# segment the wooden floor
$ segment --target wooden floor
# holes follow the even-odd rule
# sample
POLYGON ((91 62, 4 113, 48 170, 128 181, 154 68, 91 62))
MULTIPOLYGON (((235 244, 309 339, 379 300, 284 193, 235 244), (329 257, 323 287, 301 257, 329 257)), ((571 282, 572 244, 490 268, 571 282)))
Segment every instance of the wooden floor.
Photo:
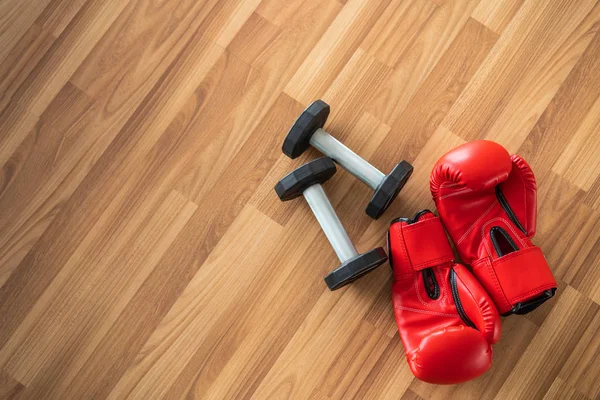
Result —
POLYGON ((600 399, 600 2, 589 0, 0 0, 0 397, 27 399, 181 398, 332 399, 600 399), (459 386, 433 386, 414 379, 405 361, 390 302, 391 269, 385 266, 343 290, 328 292, 322 278, 339 263, 304 201, 280 203, 272 188, 280 177, 318 154, 313 150, 298 160, 290 160, 280 152, 284 134, 300 112, 317 97, 333 107, 327 129, 385 172, 403 158, 415 166, 415 174, 382 219, 373 222, 363 212, 371 191, 342 170, 324 187, 356 246, 362 251, 381 245, 390 219, 433 206, 428 187, 429 172, 439 156, 460 143, 479 138, 493 139, 529 160, 538 178, 538 233, 534 241, 543 248, 560 286, 557 296, 532 314, 505 318, 492 369, 479 379, 459 386))

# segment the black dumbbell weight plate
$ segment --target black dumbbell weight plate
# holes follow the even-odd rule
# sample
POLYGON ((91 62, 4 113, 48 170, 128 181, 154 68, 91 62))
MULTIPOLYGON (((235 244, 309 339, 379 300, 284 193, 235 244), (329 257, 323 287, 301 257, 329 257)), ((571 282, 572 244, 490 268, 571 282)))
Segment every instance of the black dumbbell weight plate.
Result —
POLYGON ((386 262, 388 258, 383 248, 380 247, 363 254, 360 254, 345 262, 335 270, 329 273, 325 279, 326 284, 331 291, 336 290, 346 285, 368 273, 376 268, 386 262))
POLYGON ((330 112, 330 106, 321 100, 316 100, 300 115, 291 128, 286 137, 282 146, 282 150, 284 154, 293 159, 301 155, 310 145, 310 139, 316 130, 323 127, 327 119, 330 112))
POLYGON ((412 165, 405 161, 402 161, 384 178, 376 190, 365 211, 367 215, 374 219, 378 219, 385 211, 402 189, 414 170, 413 169, 412 165))
POLYGON ((307 188, 316 184, 321 184, 325 182, 335 174, 336 170, 334 162, 328 157, 321 157, 305 164, 294 170, 284 177, 275 185, 274 189, 281 200, 284 201, 290 200, 300 196, 307 188))

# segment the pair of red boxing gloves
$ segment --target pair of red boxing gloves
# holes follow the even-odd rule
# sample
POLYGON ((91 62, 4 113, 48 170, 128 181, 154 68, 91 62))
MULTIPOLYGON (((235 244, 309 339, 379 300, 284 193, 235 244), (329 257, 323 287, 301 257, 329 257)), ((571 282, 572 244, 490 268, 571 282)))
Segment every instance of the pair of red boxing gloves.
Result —
POLYGON ((543 253, 531 241, 536 229, 536 181, 531 168, 520 156, 509 154, 505 148, 491 141, 474 141, 458 147, 444 155, 434 166, 430 179, 431 192, 440 217, 427 210, 417 213, 412 219, 402 218, 393 221, 389 230, 388 245, 394 276, 392 295, 395 315, 410 368, 416 377, 426 382, 442 384, 460 383, 477 377, 490 369, 492 358, 492 345, 499 340, 501 329, 500 315, 524 314, 533 310, 554 295, 557 286, 543 253), (457 262, 443 227, 452 239, 460 259, 471 268, 457 262))

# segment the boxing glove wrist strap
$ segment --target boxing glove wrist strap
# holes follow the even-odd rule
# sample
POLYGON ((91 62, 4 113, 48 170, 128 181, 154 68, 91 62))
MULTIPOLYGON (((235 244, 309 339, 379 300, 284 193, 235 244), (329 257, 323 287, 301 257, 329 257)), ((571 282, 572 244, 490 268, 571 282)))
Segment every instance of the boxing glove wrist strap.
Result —
POLYGON ((508 254, 497 259, 483 258, 473 262, 473 272, 497 305, 501 314, 512 312, 518 313, 518 309, 527 306, 523 301, 527 299, 538 300, 536 294, 543 295, 545 291, 555 288, 556 284, 545 258, 540 248, 535 246, 508 254))
POLYGON ((411 249, 410 254, 410 260, 413 270, 416 271, 453 261, 454 255, 448 241, 446 234, 439 218, 436 217, 409 225, 403 229, 403 237, 406 248, 411 249))

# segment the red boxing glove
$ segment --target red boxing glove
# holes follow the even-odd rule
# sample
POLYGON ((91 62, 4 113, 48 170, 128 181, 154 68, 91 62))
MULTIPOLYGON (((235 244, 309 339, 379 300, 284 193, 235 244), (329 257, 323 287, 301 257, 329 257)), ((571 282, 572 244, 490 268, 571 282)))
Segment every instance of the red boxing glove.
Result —
POLYGON ((480 284, 464 266, 453 262, 454 256, 440 220, 427 210, 422 210, 412 220, 404 218, 394 221, 389 230, 388 243, 390 259, 394 274, 392 297, 395 316, 410 368, 416 377, 426 382, 438 384, 454 384, 474 379, 488 370, 492 360, 492 350, 490 345, 498 341, 501 330, 500 319, 491 299, 480 284))
POLYGON ((525 314, 533 310, 554 295, 557 285, 545 258, 540 249, 532 244, 531 239, 535 234, 536 224, 536 184, 533 172, 527 163, 517 155, 510 156, 505 148, 494 142, 481 140, 464 144, 445 154, 435 165, 430 178, 431 191, 440 216, 462 259, 473 267, 473 273, 489 293, 501 314, 525 314))

